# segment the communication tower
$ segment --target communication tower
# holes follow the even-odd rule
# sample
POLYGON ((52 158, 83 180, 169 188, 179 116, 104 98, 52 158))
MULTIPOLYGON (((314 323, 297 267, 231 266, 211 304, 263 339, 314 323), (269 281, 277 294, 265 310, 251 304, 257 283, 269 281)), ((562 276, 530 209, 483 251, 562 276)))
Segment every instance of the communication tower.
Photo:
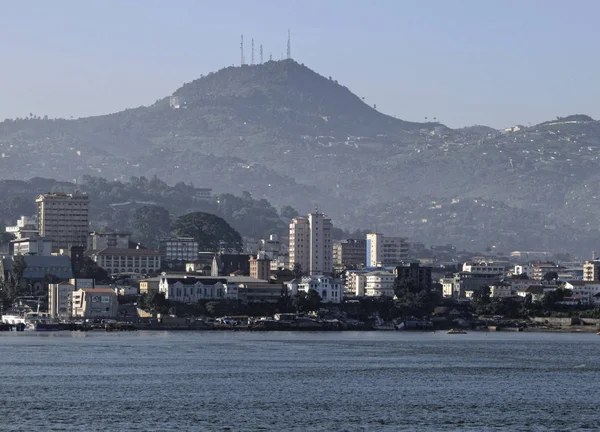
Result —
POLYGON ((244 51, 244 47, 243 34, 241 36, 240 51, 241 55, 240 62, 240 66, 244 65, 245 63, 244 51))
POLYGON ((287 49, 287 59, 290 59, 291 57, 291 34, 289 29, 288 28, 288 32, 287 49))
POLYGON ((254 40, 252 37, 251 42, 251 64, 254 65, 254 40))

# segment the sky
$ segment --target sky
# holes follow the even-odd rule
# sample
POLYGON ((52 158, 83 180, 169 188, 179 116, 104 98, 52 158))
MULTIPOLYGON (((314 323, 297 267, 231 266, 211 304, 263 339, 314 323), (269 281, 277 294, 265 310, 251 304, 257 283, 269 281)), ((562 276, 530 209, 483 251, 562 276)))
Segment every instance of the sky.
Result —
POLYGON ((244 33, 246 61, 250 61, 250 40, 254 37, 257 62, 259 44, 264 45, 265 61, 270 52, 275 60, 286 54, 287 30, 292 30, 292 58, 324 76, 331 76, 381 111, 405 120, 420 121, 433 118, 453 128, 481 124, 499 128, 519 124, 533 124, 571 114, 586 114, 600 119, 600 31, 597 26, 600 2, 595 0, 147 0, 0 0, 0 119, 34 115, 69 118, 105 114, 152 103, 174 92, 178 87, 205 74, 240 62, 240 35, 244 33))

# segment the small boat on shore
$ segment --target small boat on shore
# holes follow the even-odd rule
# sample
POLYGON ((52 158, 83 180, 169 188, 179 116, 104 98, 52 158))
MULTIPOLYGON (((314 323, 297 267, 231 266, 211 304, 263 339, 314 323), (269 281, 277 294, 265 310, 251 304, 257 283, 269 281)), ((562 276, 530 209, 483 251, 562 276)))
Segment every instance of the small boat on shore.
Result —
POLYGON ((466 334, 467 332, 461 329, 451 329, 447 331, 447 334, 466 334))

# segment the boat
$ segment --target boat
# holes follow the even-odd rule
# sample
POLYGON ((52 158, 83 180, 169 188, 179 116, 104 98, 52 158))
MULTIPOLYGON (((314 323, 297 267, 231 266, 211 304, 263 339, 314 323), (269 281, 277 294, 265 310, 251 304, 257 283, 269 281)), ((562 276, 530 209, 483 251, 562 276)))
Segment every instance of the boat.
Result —
POLYGON ((447 334, 466 334, 467 332, 461 329, 451 329, 447 331, 447 334))

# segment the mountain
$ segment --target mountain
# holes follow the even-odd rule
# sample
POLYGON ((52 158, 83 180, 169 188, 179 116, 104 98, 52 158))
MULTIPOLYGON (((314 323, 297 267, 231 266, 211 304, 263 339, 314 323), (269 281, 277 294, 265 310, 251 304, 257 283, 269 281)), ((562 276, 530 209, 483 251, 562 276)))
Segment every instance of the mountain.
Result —
POLYGON ((408 236, 414 241, 437 244, 450 242, 470 250, 489 248, 506 251, 524 249, 564 251, 588 256, 600 240, 597 217, 600 212, 598 158, 600 123, 585 115, 567 116, 532 126, 516 126, 502 131, 480 125, 453 130, 439 123, 406 122, 380 113, 331 77, 324 77, 290 59, 258 65, 226 68, 188 83, 152 105, 101 116, 70 120, 33 117, 0 122, 0 177, 11 179, 46 177, 71 181, 84 175, 102 176, 112 180, 157 176, 173 184, 183 182, 237 194, 245 190, 278 206, 289 204, 304 213, 318 205, 341 227, 376 229, 385 233, 408 236))

